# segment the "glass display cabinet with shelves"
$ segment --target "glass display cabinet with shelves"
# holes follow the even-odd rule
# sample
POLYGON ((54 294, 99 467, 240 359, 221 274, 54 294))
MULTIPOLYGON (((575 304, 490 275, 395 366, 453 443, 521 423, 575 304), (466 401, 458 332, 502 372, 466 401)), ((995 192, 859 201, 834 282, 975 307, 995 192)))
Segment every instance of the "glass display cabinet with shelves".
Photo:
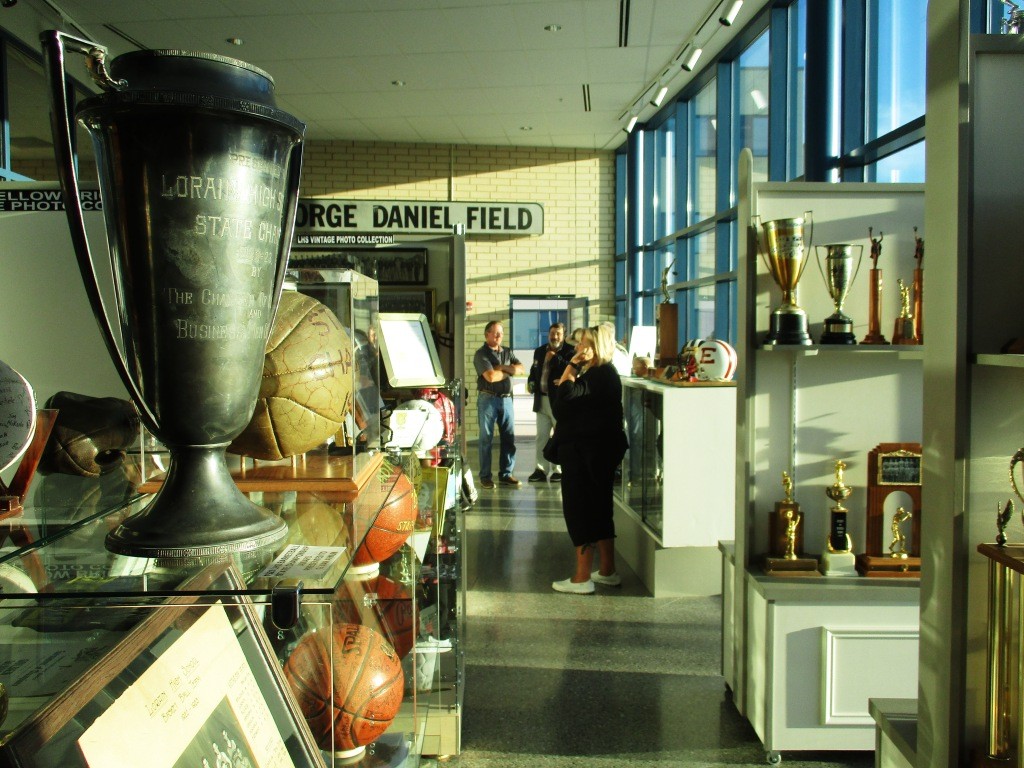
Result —
POLYGON ((622 513, 616 517, 617 548, 655 596, 682 594, 718 594, 721 588, 717 542, 732 537, 734 489, 734 436, 731 430, 721 430, 719 425, 730 423, 736 410, 736 387, 729 382, 673 386, 641 378, 623 378, 623 403, 629 447, 621 467, 621 477, 614 490, 614 502, 622 513))

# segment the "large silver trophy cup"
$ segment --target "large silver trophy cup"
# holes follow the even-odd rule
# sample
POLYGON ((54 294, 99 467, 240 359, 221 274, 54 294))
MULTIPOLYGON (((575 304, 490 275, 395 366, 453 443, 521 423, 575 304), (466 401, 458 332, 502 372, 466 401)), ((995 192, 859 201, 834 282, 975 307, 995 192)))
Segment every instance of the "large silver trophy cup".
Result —
POLYGON ((214 55, 176 51, 137 51, 105 62, 105 50, 88 41, 50 30, 42 35, 52 106, 52 123, 62 188, 76 255, 90 301, 112 359, 147 428, 167 446, 172 457, 166 480, 150 504, 107 536, 107 548, 117 553, 149 557, 189 557, 248 550, 271 544, 287 532, 283 521, 245 498, 234 485, 225 463, 225 447, 245 428, 254 410, 263 367, 265 345, 277 309, 294 223, 305 124, 274 106, 272 78, 250 64, 214 55), (93 138, 105 218, 119 327, 115 335, 103 298, 85 232, 70 138, 72 126, 66 97, 64 56, 66 51, 85 54, 89 70, 104 92, 81 101, 75 115, 93 138))
POLYGON ((817 264, 835 308, 835 312, 824 320, 822 333, 820 340, 820 344, 856 344, 856 338, 853 332, 853 320, 843 312, 843 305, 852 284, 855 280, 862 262, 863 246, 837 243, 816 246, 817 264), (854 264, 853 248, 859 249, 855 266, 854 264), (826 254, 824 260, 820 257, 823 249, 826 254))

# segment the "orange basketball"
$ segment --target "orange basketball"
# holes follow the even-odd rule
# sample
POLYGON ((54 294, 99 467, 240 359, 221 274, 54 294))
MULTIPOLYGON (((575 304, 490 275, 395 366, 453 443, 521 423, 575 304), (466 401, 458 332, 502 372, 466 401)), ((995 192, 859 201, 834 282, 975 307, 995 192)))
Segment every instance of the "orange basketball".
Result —
POLYGON ((352 403, 352 346, 347 333, 332 311, 317 300, 294 291, 283 291, 277 316, 267 344, 260 389, 253 416, 246 428, 228 447, 230 452, 265 460, 276 460, 303 453, 322 444, 329 437, 339 432, 352 403))
POLYGON ((385 576, 377 576, 366 580, 345 580, 336 593, 334 604, 335 608, 345 621, 371 626, 384 635, 394 648, 399 658, 404 658, 413 647, 416 623, 415 606, 410 591, 403 585, 385 576), (369 595, 376 596, 371 602, 364 599, 369 595))
POLYGON ((400 661, 392 646, 379 634, 367 627, 351 624, 335 624, 333 630, 311 631, 301 639, 291 654, 284 668, 286 678, 320 749, 339 751, 355 749, 366 745, 386 731, 399 709, 403 698, 404 678, 400 661))
POLYGON ((356 540, 366 531, 365 537, 353 556, 352 564, 360 566, 383 562, 400 549, 412 532, 419 513, 416 493, 412 483, 400 470, 387 462, 383 462, 377 477, 371 480, 355 503, 354 521, 356 540))

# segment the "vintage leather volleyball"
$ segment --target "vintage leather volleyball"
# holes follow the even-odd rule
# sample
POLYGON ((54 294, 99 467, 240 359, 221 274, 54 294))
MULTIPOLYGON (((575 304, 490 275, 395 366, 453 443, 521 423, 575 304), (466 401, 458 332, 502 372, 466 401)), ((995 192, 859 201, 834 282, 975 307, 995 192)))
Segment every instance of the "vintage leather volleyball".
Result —
POLYGON ((285 676, 319 747, 326 750, 345 751, 363 747, 385 732, 399 710, 404 693, 404 676, 399 658, 391 644, 380 634, 365 626, 343 623, 308 633, 299 641, 285 665, 285 676))
POLYGON ((253 417, 247 427, 231 444, 228 451, 265 460, 276 460, 303 453, 318 446, 340 430, 352 403, 352 346, 347 333, 332 311, 317 300, 293 291, 285 291, 282 295, 277 317, 268 340, 260 389, 253 417))

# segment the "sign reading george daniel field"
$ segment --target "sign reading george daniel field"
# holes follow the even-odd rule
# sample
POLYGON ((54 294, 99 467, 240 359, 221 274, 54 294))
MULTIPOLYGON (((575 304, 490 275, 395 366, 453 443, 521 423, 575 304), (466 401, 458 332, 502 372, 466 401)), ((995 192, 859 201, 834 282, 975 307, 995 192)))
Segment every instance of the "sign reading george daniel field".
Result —
POLYGON ((300 198, 298 206, 295 233, 295 245, 337 244, 346 242, 344 236, 356 233, 417 233, 450 234, 456 225, 464 225, 468 235, 530 235, 543 234, 543 207, 537 203, 501 202, 387 201, 373 201, 326 198, 300 198))

